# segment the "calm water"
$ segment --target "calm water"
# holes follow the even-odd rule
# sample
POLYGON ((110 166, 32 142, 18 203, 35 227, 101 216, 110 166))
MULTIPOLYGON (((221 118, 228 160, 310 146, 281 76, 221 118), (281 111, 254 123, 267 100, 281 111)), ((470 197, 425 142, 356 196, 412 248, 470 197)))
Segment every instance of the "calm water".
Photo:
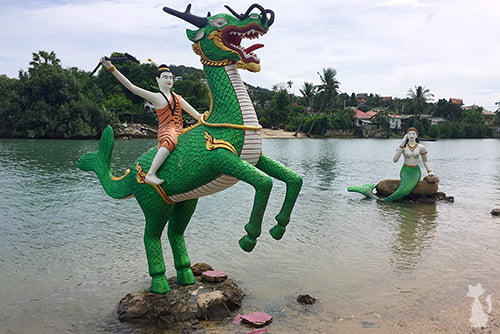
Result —
MULTIPOLYGON (((428 149, 431 167, 440 178, 440 190, 455 198, 455 203, 438 203, 434 205, 381 204, 345 190, 348 186, 376 182, 385 178, 398 178, 400 165, 392 163, 392 155, 400 140, 342 139, 304 139, 298 140, 264 139, 265 153, 304 175, 304 186, 285 237, 278 243, 267 232, 281 203, 284 186, 276 180, 264 224, 264 231, 254 251, 248 254, 239 249, 238 242, 250 212, 254 189, 243 182, 221 193, 200 199, 198 208, 186 232, 186 238, 192 262, 206 262, 237 280, 247 293, 243 311, 265 311, 274 315, 275 332, 312 332, 312 328, 328 328, 328 324, 349 317, 362 320, 364 316, 426 312, 435 313, 451 307, 463 309, 463 324, 468 325, 471 299, 466 297, 468 285, 480 283, 496 302, 500 295, 500 218, 490 216, 491 209, 500 206, 500 140, 446 140, 424 143, 428 149), (319 298, 320 304, 302 315, 292 300, 303 292, 319 298)), ((148 287, 149 279, 142 241, 143 217, 135 199, 115 200, 105 194, 93 173, 80 171, 75 166, 76 159, 84 153, 97 149, 97 141, 0 140, 0 250, 0 333, 137 333, 142 332, 115 320, 113 310, 119 300, 128 293, 148 287)), ((153 140, 117 141, 113 157, 113 174, 120 176, 134 159, 154 144, 153 140)), ((169 277, 175 275, 169 247, 166 241, 164 247, 169 277)))

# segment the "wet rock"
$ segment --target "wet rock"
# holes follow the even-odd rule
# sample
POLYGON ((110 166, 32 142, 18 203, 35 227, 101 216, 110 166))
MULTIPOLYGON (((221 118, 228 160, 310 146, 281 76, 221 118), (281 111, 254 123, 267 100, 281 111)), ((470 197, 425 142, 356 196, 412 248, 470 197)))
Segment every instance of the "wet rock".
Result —
POLYGON ((496 216, 500 216, 500 208, 494 208, 493 210, 492 208, 491 215, 496 216))
MULTIPOLYGON (((435 195, 438 191, 438 187, 439 179, 434 176, 427 176, 421 181, 420 181, 409 196, 417 196, 422 197, 435 195)), ((400 180, 395 180, 387 179, 379 182, 376 187, 377 193, 382 196, 388 196, 396 191, 400 184, 400 180)))
POLYGON ((367 321, 362 321, 362 324, 363 328, 380 328, 377 324, 367 321))
POLYGON ((307 295, 300 295, 297 297, 297 301, 302 304, 308 305, 312 305, 315 304, 316 300, 317 299, 311 296, 306 294, 307 295))
POLYGON ((125 139, 138 138, 157 138, 157 130, 148 125, 144 124, 126 123, 122 123, 116 131, 118 136, 125 139))
MULTIPOLYGON (((454 202, 454 196, 448 196, 443 192, 438 191, 439 178, 435 176, 430 176, 426 175, 417 185, 409 195, 402 200, 405 201, 423 203, 434 203, 438 201, 454 202)), ((377 195, 384 197, 391 195, 399 186, 400 180, 387 179, 379 182, 376 187, 377 195)))
POLYGON ((204 320, 223 320, 231 315, 231 311, 228 307, 225 302, 225 298, 224 294, 220 291, 213 291, 202 294, 198 297, 197 302, 199 313, 197 318, 204 320))
POLYGON ((120 300, 117 310, 118 318, 122 321, 148 326, 155 326, 161 329, 177 329, 185 333, 190 333, 200 329, 199 321, 220 321, 230 316, 231 312, 241 307, 244 294, 242 290, 230 279, 217 283, 203 282, 198 275, 196 284, 187 286, 177 285, 174 278, 169 279, 172 291, 164 295, 156 294, 144 290, 129 294, 120 300))
POLYGON ((193 271, 194 276, 201 276, 203 272, 209 271, 213 271, 214 270, 213 267, 208 264, 204 263, 197 263, 191 266, 192 273, 193 271))

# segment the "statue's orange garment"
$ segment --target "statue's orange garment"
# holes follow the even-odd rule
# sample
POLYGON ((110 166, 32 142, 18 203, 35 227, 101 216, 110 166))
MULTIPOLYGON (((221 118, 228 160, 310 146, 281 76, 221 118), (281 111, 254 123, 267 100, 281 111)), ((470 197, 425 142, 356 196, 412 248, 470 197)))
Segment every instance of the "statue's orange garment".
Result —
POLYGON ((171 152, 174 150, 178 142, 177 138, 183 128, 183 122, 181 104, 181 98, 178 94, 171 93, 171 100, 164 108, 158 109, 156 111, 158 118, 159 127, 158 128, 158 146, 167 148, 171 152))

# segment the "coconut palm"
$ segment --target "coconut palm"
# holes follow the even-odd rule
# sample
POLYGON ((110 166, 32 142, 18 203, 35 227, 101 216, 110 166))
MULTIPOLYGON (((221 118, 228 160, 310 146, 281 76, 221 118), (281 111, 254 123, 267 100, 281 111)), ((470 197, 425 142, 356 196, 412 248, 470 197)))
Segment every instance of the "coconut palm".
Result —
POLYGON ((60 63, 60 59, 58 59, 54 51, 48 52, 43 50, 38 53, 32 53, 32 59, 33 59, 29 64, 35 68, 42 64, 59 65, 60 63))
POLYGON ((340 84, 336 77, 337 73, 335 69, 331 68, 323 69, 323 72, 317 74, 320 76, 321 84, 317 86, 317 90, 320 95, 321 102, 321 106, 320 110, 327 109, 335 105, 335 101, 338 94, 338 89, 340 84))
POLYGON ((411 99, 412 103, 410 107, 411 107, 414 114, 422 114, 428 101, 432 101, 434 97, 430 90, 422 86, 415 86, 415 90, 409 88, 407 96, 411 99))
POLYGON ((305 114, 307 112, 312 110, 312 104, 313 100, 316 90, 316 88, 313 83, 308 82, 304 82, 303 87, 299 90, 302 95, 302 97, 306 106, 303 113, 302 113, 298 128, 294 134, 294 136, 297 136, 298 132, 299 132, 302 125, 305 114))

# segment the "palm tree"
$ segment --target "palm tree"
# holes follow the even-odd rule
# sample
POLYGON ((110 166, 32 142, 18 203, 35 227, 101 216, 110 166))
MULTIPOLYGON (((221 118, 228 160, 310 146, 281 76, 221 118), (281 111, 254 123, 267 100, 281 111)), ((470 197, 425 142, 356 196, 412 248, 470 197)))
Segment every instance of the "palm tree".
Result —
POLYGON ((60 65, 60 59, 58 59, 54 51, 49 52, 43 51, 39 51, 39 53, 32 53, 32 59, 33 59, 29 64, 35 68, 42 64, 59 65, 60 65))
POLYGON ((412 100, 412 104, 411 107, 414 114, 422 114, 428 101, 431 101, 434 97, 434 96, 430 91, 430 90, 422 86, 415 86, 415 90, 411 89, 408 90, 408 92, 407 96, 412 100))
POLYGON ((302 95, 304 102, 304 103, 307 107, 305 108, 303 113, 302 113, 298 128, 294 134, 294 136, 297 136, 298 132, 299 132, 303 122, 303 119, 305 115, 305 113, 312 110, 312 106, 313 98, 315 94, 316 88, 313 83, 308 82, 304 82, 302 89, 299 90, 302 95))
POLYGON ((335 69, 331 68, 324 69, 322 74, 318 73, 319 77, 320 75, 321 84, 316 87, 321 97, 321 106, 320 110, 327 109, 335 105, 335 101, 338 94, 338 89, 340 84, 336 77, 337 73, 335 69))
MULTIPOLYGON (((324 69, 322 74, 318 72, 319 77, 320 75, 321 84, 316 86, 316 89, 319 94, 320 102, 320 106, 317 112, 321 112, 326 109, 330 108, 335 105, 336 100, 338 93, 338 89, 340 84, 336 77, 337 73, 335 69, 331 68, 324 69)), ((316 118, 314 118, 308 131, 306 136, 310 136, 311 133, 316 121, 316 118)))

